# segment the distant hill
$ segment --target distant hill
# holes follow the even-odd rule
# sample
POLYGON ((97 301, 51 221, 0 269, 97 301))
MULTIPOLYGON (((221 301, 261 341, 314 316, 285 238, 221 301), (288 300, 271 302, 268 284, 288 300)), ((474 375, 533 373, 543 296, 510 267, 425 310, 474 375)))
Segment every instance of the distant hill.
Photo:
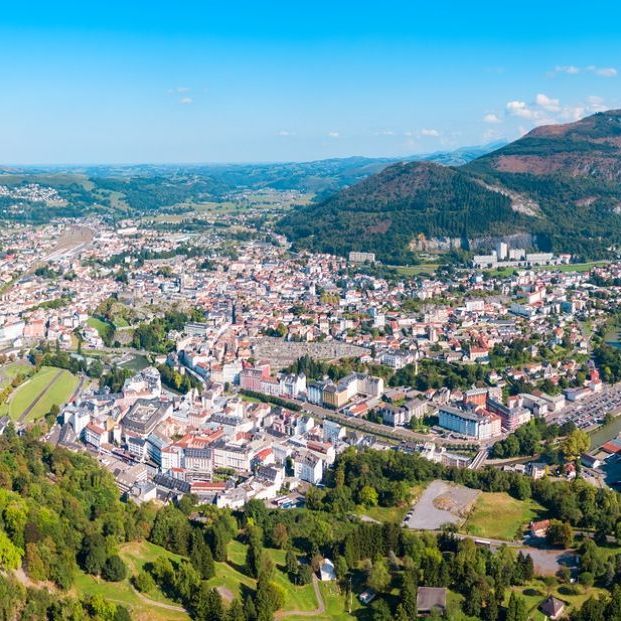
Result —
POLYGON ((344 254, 350 250, 375 251, 385 262, 408 258, 411 243, 417 236, 457 238, 464 245, 515 234, 531 234, 540 248, 571 252, 586 257, 602 256, 611 244, 621 244, 621 110, 594 114, 576 123, 539 127, 518 140, 478 157, 459 167, 425 166, 415 163, 394 165, 374 176, 323 201, 288 214, 280 223, 280 228, 297 246, 344 254))
MULTIPOLYGON (((3 217, 28 222, 43 222, 55 217, 77 217, 91 212, 128 216, 169 209, 183 203, 219 200, 241 190, 257 190, 266 188, 277 190, 293 190, 314 195, 317 200, 323 200, 344 188, 355 184, 397 162, 400 158, 383 158, 350 157, 303 162, 187 165, 135 165, 0 167, 0 185, 12 186, 33 183, 55 188, 66 202, 64 206, 51 209, 45 204, 24 201, 17 210, 8 209, 12 203, 8 200, 0 200, 0 213, 3 217)), ((498 144, 493 144, 407 157, 408 161, 421 160, 460 165, 492 150, 498 144)))

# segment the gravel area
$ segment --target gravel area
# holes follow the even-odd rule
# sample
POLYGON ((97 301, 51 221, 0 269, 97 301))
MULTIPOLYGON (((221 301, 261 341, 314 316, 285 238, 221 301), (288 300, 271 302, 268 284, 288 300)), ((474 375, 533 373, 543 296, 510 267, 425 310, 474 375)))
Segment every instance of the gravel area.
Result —
POLYGON ((436 530, 448 523, 461 525, 465 520, 480 492, 472 489, 438 480, 429 485, 415 504, 404 520, 404 526, 418 530, 436 530))

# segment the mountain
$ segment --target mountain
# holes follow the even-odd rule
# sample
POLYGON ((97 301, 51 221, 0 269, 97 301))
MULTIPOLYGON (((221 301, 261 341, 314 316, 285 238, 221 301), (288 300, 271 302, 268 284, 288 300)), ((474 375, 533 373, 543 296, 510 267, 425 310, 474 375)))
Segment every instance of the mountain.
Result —
MULTIPOLYGON (((162 211, 190 210, 189 203, 226 200, 239 191, 268 189, 288 191, 292 190, 313 195, 317 201, 324 200, 346 187, 353 185, 399 161, 395 158, 348 157, 304 162, 229 164, 204 164, 65 166, 0 167, 0 185, 13 187, 33 183, 56 189, 60 201, 53 206, 36 200, 22 199, 16 207, 14 199, 6 195, 0 196, 0 213, 2 218, 34 223, 46 222, 57 217, 79 217, 90 213, 127 217, 162 211)), ((492 150, 495 144, 408 157, 408 161, 420 160, 435 161, 453 165, 462 164, 492 150)))
POLYGON ((570 252, 585 257, 603 256, 612 244, 621 243, 621 110, 596 114, 574 123, 539 127, 517 140, 458 167, 413 163, 397 164, 325 200, 294 211, 281 219, 280 228, 298 247, 344 254, 350 250, 373 251, 382 261, 393 262, 411 258, 411 251, 421 247, 420 238, 439 240, 435 247, 447 247, 449 243, 441 238, 451 238, 451 245, 482 247, 500 237, 519 235, 541 249, 570 252))

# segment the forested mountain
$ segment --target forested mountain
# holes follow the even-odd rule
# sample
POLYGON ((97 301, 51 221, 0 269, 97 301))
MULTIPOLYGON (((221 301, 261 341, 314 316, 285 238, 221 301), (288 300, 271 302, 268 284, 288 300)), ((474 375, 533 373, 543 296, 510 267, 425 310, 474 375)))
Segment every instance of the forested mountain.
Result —
POLYGON ((281 230, 300 247, 342 253, 352 250, 375 251, 380 259, 393 262, 407 256, 409 242, 419 234, 434 237, 461 237, 464 241, 485 237, 527 232, 533 234, 540 249, 571 252, 584 257, 602 256, 610 246, 621 242, 621 110, 596 114, 572 124, 538 127, 520 139, 457 168, 412 164, 397 164, 366 180, 326 200, 288 214, 281 222, 281 230))

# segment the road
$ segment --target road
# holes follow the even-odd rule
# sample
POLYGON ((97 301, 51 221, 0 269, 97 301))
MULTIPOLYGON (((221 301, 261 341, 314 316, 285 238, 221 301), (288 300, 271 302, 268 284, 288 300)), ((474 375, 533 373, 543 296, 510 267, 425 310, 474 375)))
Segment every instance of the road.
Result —
POLYGON ((326 419, 338 422, 344 426, 366 432, 375 435, 388 438, 400 442, 406 441, 413 442, 427 442, 432 441, 438 445, 451 446, 460 446, 469 445, 477 447, 481 445, 478 440, 469 440, 449 438, 445 438, 435 435, 418 433, 406 428, 393 428, 379 423, 375 423, 359 418, 349 416, 320 406, 297 400, 288 400, 302 407, 304 411, 308 412, 321 419, 326 419))

